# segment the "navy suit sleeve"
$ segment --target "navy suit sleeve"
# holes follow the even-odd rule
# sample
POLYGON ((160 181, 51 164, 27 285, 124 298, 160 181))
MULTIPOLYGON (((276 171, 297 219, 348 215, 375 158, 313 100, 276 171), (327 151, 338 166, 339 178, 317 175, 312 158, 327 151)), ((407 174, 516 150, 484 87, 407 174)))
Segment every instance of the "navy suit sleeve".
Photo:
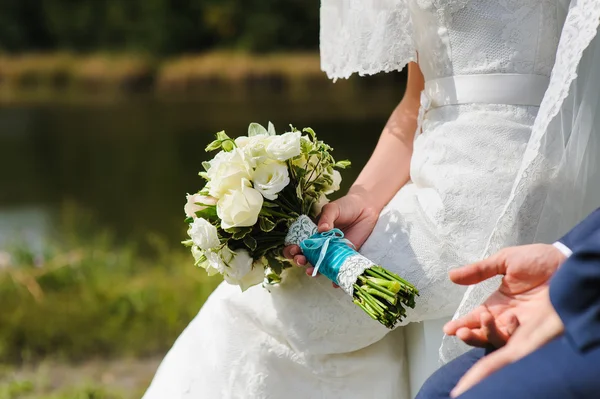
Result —
POLYGON ((550 297, 553 305, 565 326, 565 334, 577 349, 584 351, 600 343, 600 228, 593 233, 589 234, 586 239, 576 244, 574 253, 559 269, 550 282, 550 297))
POLYGON ((600 209, 597 209, 562 238, 559 241, 574 252, 581 243, 585 242, 590 235, 600 230, 600 209))

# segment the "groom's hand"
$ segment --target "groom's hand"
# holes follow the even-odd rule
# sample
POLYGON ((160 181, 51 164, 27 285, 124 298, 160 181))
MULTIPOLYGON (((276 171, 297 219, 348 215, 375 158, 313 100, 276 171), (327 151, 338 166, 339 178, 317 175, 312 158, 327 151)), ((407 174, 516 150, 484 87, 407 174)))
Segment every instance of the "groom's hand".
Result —
POLYGON ((476 284, 497 275, 504 275, 501 286, 482 305, 463 317, 445 324, 444 332, 449 335, 455 335, 466 343, 473 346, 482 346, 493 345, 497 347, 503 346, 519 324, 525 324, 536 315, 536 308, 544 301, 547 294, 547 282, 566 258, 558 249, 551 245, 537 244, 505 249, 485 260, 451 271, 449 276, 453 282, 463 285, 476 284))
POLYGON ((540 293, 540 300, 532 309, 531 317, 522 323, 504 347, 486 356, 476 363, 461 379, 451 393, 451 397, 457 397, 496 371, 530 354, 564 332, 564 325, 552 305, 549 296, 549 290, 546 289, 540 293))

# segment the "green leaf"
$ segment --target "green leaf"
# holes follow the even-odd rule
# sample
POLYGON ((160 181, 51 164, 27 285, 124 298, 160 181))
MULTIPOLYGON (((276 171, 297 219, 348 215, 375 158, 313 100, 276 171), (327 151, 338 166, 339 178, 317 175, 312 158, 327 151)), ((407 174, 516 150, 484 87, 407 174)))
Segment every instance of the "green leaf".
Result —
POLYGON ((309 134, 313 140, 316 140, 316 134, 312 128, 308 127, 306 128, 304 128, 303 131, 304 132, 309 134))
POLYGON ((348 160, 341 160, 343 161, 339 161, 333 166, 336 168, 341 169, 345 169, 351 166, 351 162, 348 160))
POLYGON ((298 180, 302 179, 305 175, 306 175, 307 171, 306 169, 298 166, 293 165, 294 172, 298 180))
POLYGON ((301 147, 301 151, 302 153, 310 155, 313 152, 314 148, 313 144, 308 140, 304 138, 303 137, 300 141, 301 147))
POLYGON ((254 238, 250 235, 246 235, 243 240, 244 244, 247 246, 250 251, 255 251, 257 247, 257 242, 255 238, 254 238))
POLYGON ((269 134, 267 130, 261 125, 257 123, 252 123, 249 125, 248 132, 248 137, 251 137, 259 135, 267 135, 269 134))
POLYGON ((221 140, 216 140, 212 142, 205 148, 206 153, 207 152, 209 152, 217 150, 221 148, 221 140))
POLYGON ((228 233, 232 234, 232 239, 236 240, 240 240, 242 239, 248 234, 252 231, 252 227, 236 227, 224 230, 228 233))
POLYGON ((280 276, 283 269, 283 267, 282 263, 275 258, 272 254, 266 254, 265 257, 267 259, 270 269, 278 276, 280 276))
POLYGON ((221 131, 217 133, 216 134, 217 141, 218 140, 222 142, 222 141, 231 140, 231 138, 224 132, 226 131, 221 131))
POLYGON ((227 140, 222 142, 222 147, 224 151, 229 152, 233 150, 235 146, 235 143, 231 140, 227 140))
POLYGON ((199 174, 198 175, 204 179, 208 181, 210 180, 207 172, 199 172, 199 174))
POLYGON ((276 131, 274 126, 270 121, 268 124, 268 135, 272 136, 276 135, 276 131))
POLYGON ((296 194, 299 199, 303 199, 303 197, 302 184, 301 186, 300 184, 296 186, 296 194))
POLYGON ((185 240, 180 243, 187 247, 192 247, 194 245, 193 240, 190 239, 186 240, 185 240))
POLYGON ((210 169, 211 165, 211 163, 207 161, 203 161, 205 162, 202 162, 202 165, 205 171, 208 171, 210 169))
POLYGON ((190 224, 194 222, 192 221, 195 220, 191 217, 186 218, 184 221, 186 224, 190 224))
POLYGON ((275 228, 276 224, 268 218, 260 216, 259 219, 259 226, 261 230, 265 232, 269 232, 273 230, 275 228))
POLYGON ((208 206, 206 208, 196 212, 196 216, 200 218, 203 218, 210 221, 213 220, 217 220, 218 218, 217 212, 216 210, 216 206, 208 206))
POLYGON ((263 203, 263 207, 270 208, 277 208, 280 206, 278 205, 268 201, 264 201, 263 203))

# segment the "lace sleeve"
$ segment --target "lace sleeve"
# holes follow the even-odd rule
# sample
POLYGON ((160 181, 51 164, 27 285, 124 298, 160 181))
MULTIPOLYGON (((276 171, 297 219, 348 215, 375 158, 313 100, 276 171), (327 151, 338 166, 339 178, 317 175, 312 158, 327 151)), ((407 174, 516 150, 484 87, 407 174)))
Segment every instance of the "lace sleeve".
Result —
POLYGON ((406 0, 321 0, 321 29, 320 34, 321 66, 330 79, 348 78, 354 73, 366 75, 403 69, 408 62, 416 60, 416 53, 413 41, 413 27, 409 7, 406 0))

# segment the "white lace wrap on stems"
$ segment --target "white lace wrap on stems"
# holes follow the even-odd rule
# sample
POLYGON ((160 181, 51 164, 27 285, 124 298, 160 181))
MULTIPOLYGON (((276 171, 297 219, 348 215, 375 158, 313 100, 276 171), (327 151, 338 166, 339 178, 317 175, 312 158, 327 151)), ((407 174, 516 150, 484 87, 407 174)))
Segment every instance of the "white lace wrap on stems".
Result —
MULTIPOLYGON (((353 296, 353 286, 356 282, 359 276, 363 274, 365 270, 376 265, 358 253, 345 259, 343 265, 341 266, 337 277, 340 288, 349 295, 353 296)), ((317 233, 317 227, 313 221, 306 215, 301 215, 297 220, 292 223, 286 236, 285 241, 285 245, 299 245, 302 241, 307 239, 317 233)))
POLYGON ((321 0, 321 29, 320 34, 321 56, 321 67, 331 79, 348 78, 354 73, 361 75, 369 75, 381 72, 388 72, 403 69, 410 61, 416 61, 416 53, 413 37, 413 26, 407 0, 321 0))

